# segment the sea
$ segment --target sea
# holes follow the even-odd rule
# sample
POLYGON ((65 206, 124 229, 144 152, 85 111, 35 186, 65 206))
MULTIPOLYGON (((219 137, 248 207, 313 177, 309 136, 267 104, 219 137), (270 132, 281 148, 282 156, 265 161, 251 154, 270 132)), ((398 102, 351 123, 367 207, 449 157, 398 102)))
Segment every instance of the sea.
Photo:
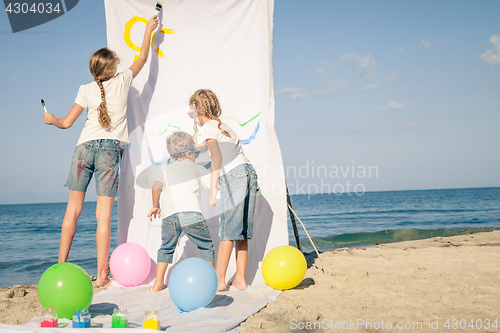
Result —
MULTIPOLYGON (((361 195, 350 193, 337 194, 291 195, 292 207, 312 239, 318 250, 323 252, 341 248, 363 247, 372 246, 378 243, 385 243, 500 230, 500 187, 480 188, 367 192, 361 195)), ((66 203, 46 203, 38 204, 0 205, 0 287, 7 287, 16 284, 37 284, 41 276, 46 269, 57 262, 61 224, 65 213, 66 203)), ((85 269, 91 275, 96 275, 95 220, 95 202, 85 202, 71 250, 69 260, 85 269)), ((304 252, 310 252, 314 250, 300 222, 296 220, 301 245, 304 252)), ((112 218, 111 253, 117 245, 117 214, 115 201, 112 218)), ((290 218, 288 224, 290 245, 297 246, 290 218)))

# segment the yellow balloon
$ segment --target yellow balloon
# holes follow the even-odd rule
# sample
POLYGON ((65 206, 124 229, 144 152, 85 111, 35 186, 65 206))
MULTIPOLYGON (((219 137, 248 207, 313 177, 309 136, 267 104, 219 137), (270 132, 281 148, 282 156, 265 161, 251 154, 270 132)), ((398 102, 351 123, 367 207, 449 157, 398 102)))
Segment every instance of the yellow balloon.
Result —
POLYGON ((270 251, 265 257, 262 264, 262 272, 264 279, 268 285, 277 290, 285 290, 290 289, 298 285, 305 276, 307 268, 307 263, 303 254, 297 249, 291 246, 279 246, 270 251))

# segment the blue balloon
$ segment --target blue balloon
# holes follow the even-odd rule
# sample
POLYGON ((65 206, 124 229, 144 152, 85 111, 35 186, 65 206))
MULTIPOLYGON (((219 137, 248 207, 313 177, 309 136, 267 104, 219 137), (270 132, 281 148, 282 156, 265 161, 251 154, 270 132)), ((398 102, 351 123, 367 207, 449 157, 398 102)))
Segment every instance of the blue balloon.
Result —
POLYGON ((175 266, 170 276, 168 287, 171 299, 178 308, 182 311, 189 312, 206 306, 212 301, 217 291, 218 281, 217 275, 214 267, 204 260, 200 258, 188 258, 175 266))

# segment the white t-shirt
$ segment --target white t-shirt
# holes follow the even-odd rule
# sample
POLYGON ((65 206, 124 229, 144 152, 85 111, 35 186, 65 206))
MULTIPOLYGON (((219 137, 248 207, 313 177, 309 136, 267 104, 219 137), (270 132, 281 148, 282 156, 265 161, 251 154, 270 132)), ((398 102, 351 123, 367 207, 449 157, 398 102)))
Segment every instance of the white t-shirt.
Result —
POLYGON ((102 128, 98 120, 98 108, 101 102, 101 92, 98 84, 94 81, 88 84, 80 86, 78 94, 75 100, 76 103, 87 109, 87 120, 76 145, 78 145, 87 141, 99 139, 113 139, 120 140, 122 144, 128 144, 127 109, 127 100, 130 87, 132 83, 133 74, 129 69, 118 74, 112 78, 102 83, 105 91, 106 105, 111 121, 109 129, 102 128))
POLYGON ((200 204, 201 196, 201 187, 210 188, 210 170, 208 170, 198 164, 187 159, 180 161, 175 161, 164 166, 157 175, 154 181, 162 182, 163 186, 160 202, 161 214, 162 219, 179 212, 202 212, 200 204))
POLYGON ((219 146, 222 156, 222 166, 220 175, 227 173, 235 167, 241 164, 250 163, 250 161, 245 156, 238 138, 236 134, 229 126, 222 122, 221 123, 221 128, 227 131, 232 136, 230 137, 223 134, 218 127, 218 122, 215 120, 209 120, 200 129, 201 138, 204 142, 208 139, 214 139, 218 141, 219 146))

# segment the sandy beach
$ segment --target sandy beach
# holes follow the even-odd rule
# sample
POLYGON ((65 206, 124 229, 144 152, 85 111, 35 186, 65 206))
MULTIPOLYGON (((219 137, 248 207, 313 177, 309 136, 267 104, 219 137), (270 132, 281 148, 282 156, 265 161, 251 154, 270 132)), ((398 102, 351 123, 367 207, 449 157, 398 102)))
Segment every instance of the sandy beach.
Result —
POLYGON ((353 332, 397 332, 401 331, 430 332, 460 331, 465 332, 498 332, 500 325, 500 230, 488 233, 472 234, 452 237, 403 242, 358 249, 340 249, 320 254, 328 277, 323 274, 320 261, 316 259, 308 270, 302 283, 294 289, 281 293, 276 300, 241 324, 240 332, 287 332, 304 328, 310 331, 353 332), (498 326, 494 328, 495 320, 498 326))
MULTIPOLYGON (((323 273, 321 261, 313 255, 308 260, 309 268, 303 281, 294 289, 282 292, 276 300, 241 324, 239 332, 287 332, 302 329, 309 331, 354 332, 393 332, 404 331, 427 332, 459 331, 468 332, 496 332, 500 329, 494 327, 495 321, 500 327, 500 231, 493 232, 379 245, 365 248, 343 249, 322 253, 321 257, 327 276, 323 273)), ((41 313, 42 308, 38 300, 36 285, 26 286, 17 285, 9 288, 0 288, 0 323, 22 325, 41 313)))

